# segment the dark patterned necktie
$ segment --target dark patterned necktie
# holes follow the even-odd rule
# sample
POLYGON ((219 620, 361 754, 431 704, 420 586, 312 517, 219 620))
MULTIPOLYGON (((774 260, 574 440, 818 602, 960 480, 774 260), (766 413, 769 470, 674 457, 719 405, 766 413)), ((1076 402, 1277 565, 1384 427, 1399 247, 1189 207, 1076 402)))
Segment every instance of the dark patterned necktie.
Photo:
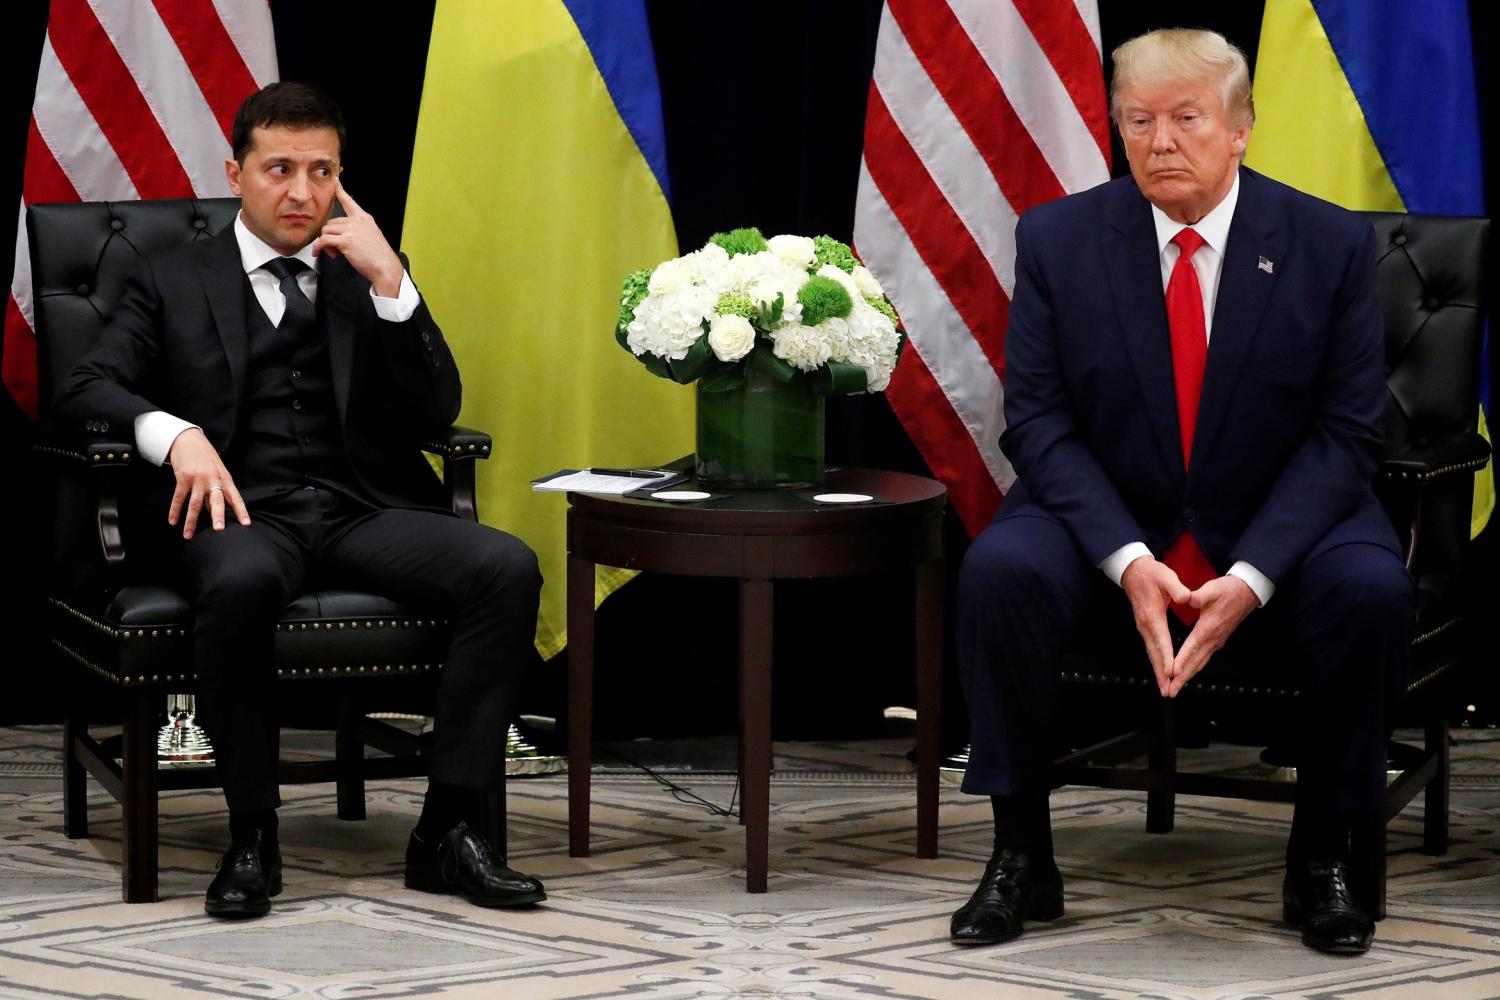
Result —
POLYGON ((295 338, 312 331, 316 323, 314 305, 302 290, 296 277, 309 266, 297 258, 279 257, 266 262, 262 268, 277 278, 285 301, 285 308, 278 329, 295 338))

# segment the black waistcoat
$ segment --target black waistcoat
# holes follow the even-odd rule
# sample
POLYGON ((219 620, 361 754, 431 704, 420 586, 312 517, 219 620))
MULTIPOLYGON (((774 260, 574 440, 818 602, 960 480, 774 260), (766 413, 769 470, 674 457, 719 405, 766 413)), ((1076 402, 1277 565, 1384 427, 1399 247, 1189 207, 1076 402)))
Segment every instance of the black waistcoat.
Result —
POLYGON ((236 482, 246 501, 262 500, 306 486, 321 486, 366 504, 370 502, 346 458, 328 357, 323 308, 317 310, 317 327, 300 336, 273 326, 246 279, 246 322, 249 344, 246 399, 236 482))

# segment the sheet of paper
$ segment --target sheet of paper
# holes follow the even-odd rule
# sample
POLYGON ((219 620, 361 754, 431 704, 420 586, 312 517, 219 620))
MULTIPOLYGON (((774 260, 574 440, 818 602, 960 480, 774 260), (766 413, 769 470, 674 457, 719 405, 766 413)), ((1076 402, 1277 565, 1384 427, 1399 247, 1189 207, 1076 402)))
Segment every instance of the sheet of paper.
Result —
POLYGON ((587 470, 572 472, 564 472, 533 482, 533 491, 570 491, 620 495, 644 487, 650 487, 682 479, 681 474, 665 471, 650 478, 597 474, 587 470))

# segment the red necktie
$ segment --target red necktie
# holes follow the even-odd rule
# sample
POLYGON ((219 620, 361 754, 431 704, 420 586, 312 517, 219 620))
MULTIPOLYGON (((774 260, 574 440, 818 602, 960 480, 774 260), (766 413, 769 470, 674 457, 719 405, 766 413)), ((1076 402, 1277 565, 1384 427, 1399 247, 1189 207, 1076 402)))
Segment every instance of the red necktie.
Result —
MULTIPOLYGON (((1191 257, 1205 242, 1196 231, 1185 227, 1171 240, 1179 247, 1180 253, 1167 285, 1165 301, 1169 325, 1176 399, 1185 467, 1189 463, 1204 375, 1207 352, 1207 338, 1202 293, 1191 257)), ((1190 532, 1185 530, 1163 554, 1163 562, 1174 571, 1185 586, 1194 591, 1218 575, 1190 532)), ((1172 604, 1170 609, 1189 625, 1196 621, 1199 612, 1189 606, 1172 604)))

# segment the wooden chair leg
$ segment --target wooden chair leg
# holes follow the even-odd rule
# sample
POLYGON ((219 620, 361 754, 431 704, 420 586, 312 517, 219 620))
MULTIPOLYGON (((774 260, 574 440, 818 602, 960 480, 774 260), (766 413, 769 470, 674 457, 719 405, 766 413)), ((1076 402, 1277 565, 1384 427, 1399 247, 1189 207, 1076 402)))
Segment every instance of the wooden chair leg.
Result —
POLYGON ((363 767, 364 757, 364 745, 361 730, 363 715, 355 695, 346 691, 339 698, 336 738, 337 777, 336 782, 337 815, 340 820, 357 821, 366 819, 366 809, 363 767))
POLYGON ((1364 894, 1367 905, 1374 919, 1383 920, 1386 914, 1387 868, 1387 825, 1377 816, 1356 825, 1351 833, 1351 851, 1357 882, 1356 891, 1364 894))
POLYGON ((1445 855, 1448 845, 1448 823, 1450 778, 1449 727, 1446 715, 1439 711, 1426 725, 1425 746, 1428 753, 1436 754, 1438 763, 1437 772, 1426 786, 1424 793, 1423 854, 1445 855))
POLYGON ((124 789, 123 812, 123 898, 126 903, 156 902, 158 898, 158 804, 156 737, 158 726, 158 709, 164 702, 160 689, 143 688, 135 691, 124 723, 122 768, 124 789))
POLYGON ((87 772, 75 753, 75 736, 87 733, 86 722, 83 715, 75 708, 70 705, 65 719, 64 732, 64 757, 63 812, 65 836, 74 839, 89 837, 87 803, 87 772))
MULTIPOLYGON (((1176 769, 1176 755, 1175 722, 1173 701, 1162 697, 1160 723, 1154 731, 1148 758, 1148 767, 1151 772, 1159 774, 1174 774, 1176 769)), ((1171 832, 1175 824, 1175 791, 1168 789, 1148 791, 1147 804, 1147 832, 1159 834, 1171 832)))

